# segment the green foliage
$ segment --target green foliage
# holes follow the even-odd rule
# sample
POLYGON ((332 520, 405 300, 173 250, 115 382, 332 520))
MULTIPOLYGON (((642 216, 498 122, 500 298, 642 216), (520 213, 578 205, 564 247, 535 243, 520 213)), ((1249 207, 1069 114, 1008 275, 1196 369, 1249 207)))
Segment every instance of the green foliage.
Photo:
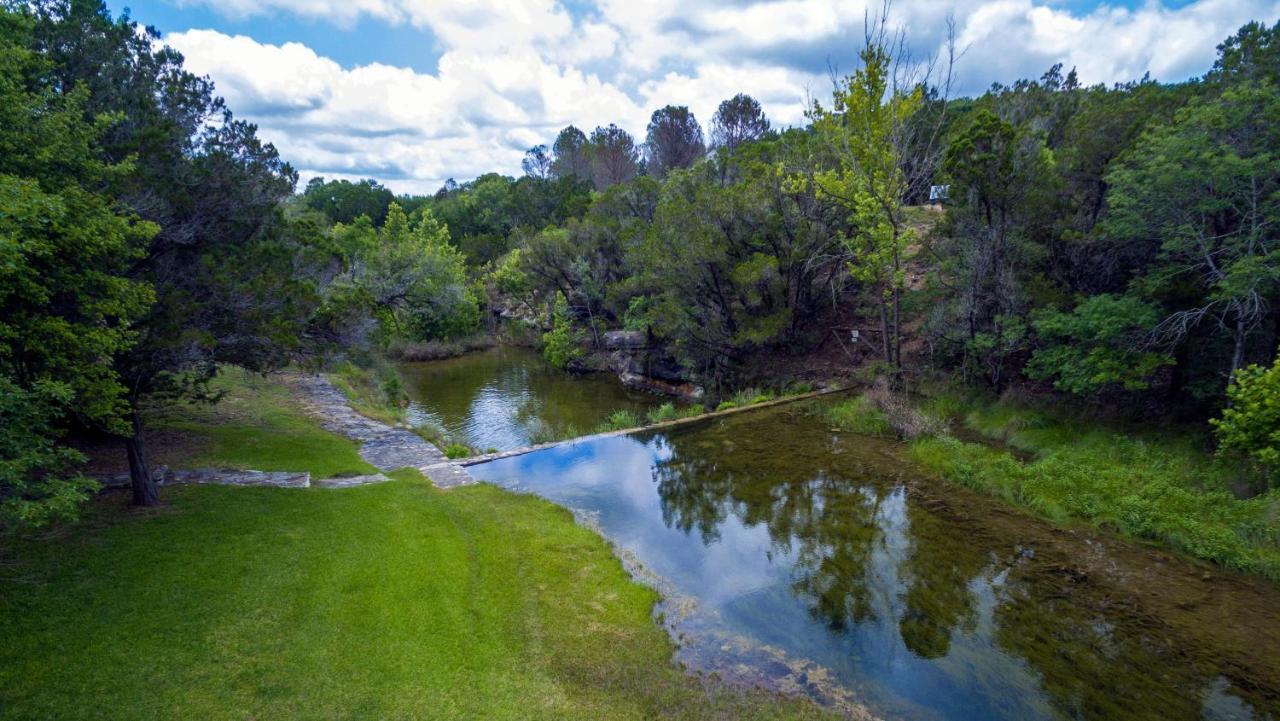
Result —
POLYGON ((678 408, 671 402, 665 402, 657 407, 649 410, 645 419, 648 424, 653 424, 683 419, 703 414, 703 409, 699 406, 694 405, 678 408))
POLYGON ((69 517, 94 485, 74 471, 82 456, 61 445, 61 438, 72 423, 111 433, 129 433, 127 390, 112 362, 138 341, 134 327, 156 297, 149 286, 126 276, 158 229, 130 214, 99 190, 132 172, 132 165, 107 161, 99 144, 120 120, 118 115, 101 115, 87 122, 89 99, 84 87, 58 88, 40 56, 24 47, 33 43, 33 23, 19 12, 0 8, 0 417, 0 524, 43 524, 54 518, 69 517))
POLYGON ((454 459, 465 458, 473 455, 473 450, 467 445, 460 443, 449 443, 443 450, 447 458, 454 459))
POLYGON ((887 437, 895 435, 895 431, 883 413, 869 397, 862 395, 831 405, 824 410, 828 422, 840 430, 866 435, 887 437))
POLYGON ((1047 345, 1035 351, 1026 367, 1027 374, 1032 378, 1052 380, 1056 388, 1077 394, 1095 393, 1109 386, 1120 386, 1129 391, 1147 389, 1150 376, 1158 369, 1173 362, 1167 355, 1142 349, 1141 338, 1154 327, 1158 319, 1155 309, 1135 297, 1103 294, 1084 299, 1070 314, 1049 309, 1036 316, 1032 326, 1047 345))
POLYGON ((1126 161, 1107 174, 1111 212, 1105 224, 1107 235, 1122 243, 1157 242, 1158 254, 1135 284, 1136 290, 1164 308, 1164 318, 1157 329, 1164 343, 1213 355, 1204 359, 1205 370, 1216 375, 1216 391, 1222 391, 1220 378, 1243 365, 1246 358, 1255 353, 1273 354, 1274 342, 1253 331, 1267 320, 1265 309, 1280 288, 1280 237, 1270 231, 1280 220, 1280 92, 1269 81, 1228 86, 1217 96, 1197 97, 1175 115, 1174 121, 1146 132, 1126 161))
POLYGON ((343 180, 326 181, 321 177, 315 177, 308 183, 302 197, 307 206, 323 213, 331 224, 336 223, 350 224, 363 215, 375 225, 381 226, 395 197, 392 192, 374 180, 370 179, 354 182, 343 180))
POLYGON ((584 352, 581 346, 581 336, 572 326, 567 303, 563 294, 557 294, 552 316, 553 328, 542 336, 543 354, 551 364, 557 368, 564 369, 574 360, 582 356, 584 352))
POLYGON ((339 246, 349 259, 348 271, 334 283, 329 292, 327 315, 345 322, 370 314, 378 318, 382 343, 398 339, 413 341, 457 338, 476 332, 480 318, 479 300, 468 278, 465 258, 449 241, 449 230, 426 209, 413 221, 397 203, 391 203, 384 226, 376 230, 365 218, 350 226, 336 225, 332 231, 339 246))
POLYGON ((41 526, 53 520, 74 517, 80 505, 98 485, 75 471, 75 467, 86 459, 79 452, 59 444, 64 418, 70 411, 69 404, 75 397, 70 388, 50 381, 38 381, 31 389, 24 389, 5 377, 0 377, 0 527, 25 526, 41 526))
POLYGON ((905 198, 908 188, 904 167, 908 163, 900 139, 903 129, 923 104, 923 87, 899 88, 896 84, 898 69, 884 38, 872 39, 859 52, 862 65, 855 73, 840 80, 834 90, 830 110, 815 102, 807 113, 818 142, 835 162, 832 168, 811 168, 797 182, 814 184, 820 197, 830 199, 845 212, 849 230, 843 239, 850 278, 869 289, 872 301, 880 309, 884 338, 885 362, 898 365, 898 306, 904 282, 903 254, 911 239, 911 230, 904 225, 905 198))
POLYGON ((1221 418, 1211 419, 1217 438, 1220 452, 1241 451, 1263 468, 1273 470, 1280 466, 1280 359, 1267 368, 1253 365, 1237 370, 1227 390, 1227 407, 1223 409, 1221 418))

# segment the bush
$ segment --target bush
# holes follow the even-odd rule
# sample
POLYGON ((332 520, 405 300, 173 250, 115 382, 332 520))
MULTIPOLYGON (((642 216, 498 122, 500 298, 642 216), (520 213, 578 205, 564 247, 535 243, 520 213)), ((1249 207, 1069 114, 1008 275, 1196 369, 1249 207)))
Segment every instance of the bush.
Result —
POLYGON ((470 456, 474 453, 470 447, 464 444, 455 442, 447 445, 443 450, 447 458, 452 459, 465 458, 470 456))
POLYGON ((567 368, 570 362, 582 356, 584 352, 580 345, 580 334, 573 329, 569 316, 567 301, 562 293, 557 293, 553 315, 553 328, 542 336, 544 357, 554 366, 561 369, 567 368))
POLYGON ((1280 358, 1269 369, 1254 365, 1237 370, 1227 390, 1227 405, 1220 419, 1211 419, 1219 444, 1219 452, 1240 451, 1269 473, 1280 464, 1280 358))

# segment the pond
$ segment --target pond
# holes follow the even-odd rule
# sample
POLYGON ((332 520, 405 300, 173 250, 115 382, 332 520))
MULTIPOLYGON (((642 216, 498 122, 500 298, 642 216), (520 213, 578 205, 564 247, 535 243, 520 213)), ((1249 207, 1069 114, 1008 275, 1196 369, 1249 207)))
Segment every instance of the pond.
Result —
POLYGON ((926 719, 1280 719, 1280 618, 1276 585, 1235 576, 1085 530, 1061 530, 984 497, 918 476, 896 442, 834 432, 807 403, 747 413, 662 432, 584 441, 470 467, 473 476, 515 490, 534 493, 567 507, 610 540, 631 572, 663 593, 657 614, 679 643, 678 660, 694 669, 716 672, 732 681, 808 695, 859 718, 926 719))
POLYGON ((431 424, 443 429, 448 436, 479 450, 512 450, 548 440, 591 433, 615 411, 626 410, 641 416, 668 399, 625 388, 614 375, 604 373, 575 375, 555 369, 537 351, 515 347, 500 347, 441 361, 402 364, 398 367, 411 400, 408 416, 412 425, 431 424))

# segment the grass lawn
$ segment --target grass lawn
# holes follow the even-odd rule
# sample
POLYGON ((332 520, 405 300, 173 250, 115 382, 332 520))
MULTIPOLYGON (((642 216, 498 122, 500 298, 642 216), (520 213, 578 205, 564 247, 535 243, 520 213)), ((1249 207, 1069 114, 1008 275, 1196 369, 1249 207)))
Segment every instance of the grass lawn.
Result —
MULTIPOLYGON (((411 471, 403 471, 390 483, 340 490, 183 486, 162 488, 163 508, 142 512, 125 508, 126 493, 95 499, 77 525, 0 540, 0 719, 472 719, 813 718, 823 714, 807 702, 737 691, 686 675, 672 663, 672 642, 651 617, 655 593, 632 582, 600 537, 575 524, 568 512, 542 500, 481 485, 442 492, 411 471)), ((191 424, 216 441, 200 457, 211 464, 240 463, 257 468, 339 469, 356 464, 352 448, 302 422, 276 381, 232 378, 247 407, 196 422, 171 416, 165 424, 191 424)))
POLYGON ((310 471, 314 478, 373 473, 378 469, 361 460, 356 442, 321 429, 291 397, 289 388, 276 377, 266 377, 230 368, 224 370, 214 382, 214 387, 226 393, 219 403, 212 405, 181 403, 154 408, 147 416, 147 427, 159 440, 152 452, 155 462, 181 468, 226 467, 267 471, 310 471))

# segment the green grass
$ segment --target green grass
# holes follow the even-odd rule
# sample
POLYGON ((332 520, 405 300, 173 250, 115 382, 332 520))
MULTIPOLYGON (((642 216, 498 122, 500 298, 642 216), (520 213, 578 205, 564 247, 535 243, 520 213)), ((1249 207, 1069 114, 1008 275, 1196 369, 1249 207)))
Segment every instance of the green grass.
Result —
POLYGON ((685 675, 671 662, 672 644, 650 616, 655 593, 631 582, 602 539, 574 523, 568 512, 541 500, 484 485, 440 492, 409 470, 390 483, 344 490, 247 488, 197 486, 164 488, 165 508, 152 512, 128 511, 120 494, 93 504, 82 522, 55 535, 5 540, 0 575, 0 713, 7 718, 110 719, 484 719, 799 718, 819 715, 809 704, 757 694, 742 694, 685 675))
POLYGON ((321 429, 293 400, 289 389, 276 378, 260 376, 229 367, 214 382, 214 387, 227 393, 219 403, 212 405, 181 404, 159 408, 147 414, 148 428, 161 432, 161 446, 152 450, 157 461, 184 468, 227 467, 268 471, 308 471, 318 478, 376 472, 374 468, 360 459, 356 442, 321 429), (175 433, 183 439, 177 443, 163 444, 163 437, 175 433))
POLYGON ((856 397, 825 406, 823 410, 826 420, 839 430, 873 436, 895 436, 894 429, 884 414, 871 399, 864 396, 856 397))
POLYGON ((371 368, 362 368, 350 362, 342 362, 328 376, 330 381, 347 399, 353 409, 369 418, 393 425, 405 422, 407 399, 403 390, 401 379, 394 367, 383 362, 371 368))
POLYGON ((598 432, 604 432, 629 429, 640 426, 644 424, 640 417, 634 412, 628 409, 621 409, 613 412, 598 428, 598 432))
MULTIPOLYGON (((441 492, 410 469, 387 483, 339 490, 195 486, 164 487, 161 508, 143 511, 126 508, 127 493, 106 495, 89 504, 80 523, 24 536, 0 536, 0 717, 30 719, 485 719, 820 718, 826 715, 808 702, 734 689, 687 675, 672 662, 672 641, 653 619, 654 592, 631 581, 602 538, 575 523, 570 512, 534 497, 509 493, 484 484, 441 492)), ((351 443, 320 430, 295 406, 282 382, 232 371, 218 381, 229 393, 224 403, 211 407, 175 406, 153 420, 171 431, 205 433, 201 462, 312 471, 365 470, 351 443)))
POLYGON ((912 443, 911 454, 928 469, 943 477, 997 496, 1059 522, 1082 520, 1137 538, 1153 540, 1180 551, 1238 569, 1280 580, 1280 490, 1243 500, 1232 491, 1246 485, 1238 467, 1205 451, 1201 440, 1184 429, 1125 429, 1094 421, 1063 417, 1050 411, 1017 404, 968 399, 965 406, 951 398, 932 403, 934 409, 967 407, 964 426, 1026 455, 1020 459, 1010 450, 948 438, 922 438, 912 443))
POLYGON ((677 409, 672 402, 666 402, 648 411, 645 418, 646 424, 653 424, 693 417, 705 413, 704 409, 696 404, 677 409))

